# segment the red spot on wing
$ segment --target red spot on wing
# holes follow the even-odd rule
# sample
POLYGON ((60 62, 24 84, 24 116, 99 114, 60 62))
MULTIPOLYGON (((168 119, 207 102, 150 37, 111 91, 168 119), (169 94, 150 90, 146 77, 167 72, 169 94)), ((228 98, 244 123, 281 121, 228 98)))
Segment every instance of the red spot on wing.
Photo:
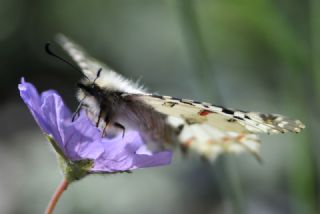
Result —
POLYGON ((203 110, 199 112, 199 115, 202 116, 206 116, 211 113, 214 113, 212 111, 204 110, 203 110))

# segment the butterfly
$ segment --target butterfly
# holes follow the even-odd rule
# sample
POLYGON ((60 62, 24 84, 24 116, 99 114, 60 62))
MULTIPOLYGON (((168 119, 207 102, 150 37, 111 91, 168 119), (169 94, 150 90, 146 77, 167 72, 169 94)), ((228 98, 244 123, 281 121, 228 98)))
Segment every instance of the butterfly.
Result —
POLYGON ((137 83, 125 78, 88 55, 81 47, 63 35, 58 35, 57 41, 76 63, 85 77, 79 81, 77 97, 80 103, 79 107, 84 108, 89 116, 101 130, 103 136, 108 137, 120 131, 125 135, 125 130, 131 129, 138 130, 147 143, 158 148, 164 148, 178 144, 183 151, 195 151, 208 160, 214 161, 221 153, 239 153, 246 151, 252 154, 259 160, 260 141, 257 133, 276 134, 290 132, 298 133, 306 127, 301 121, 288 118, 279 114, 269 114, 236 110, 208 103, 149 93, 146 89, 137 83))

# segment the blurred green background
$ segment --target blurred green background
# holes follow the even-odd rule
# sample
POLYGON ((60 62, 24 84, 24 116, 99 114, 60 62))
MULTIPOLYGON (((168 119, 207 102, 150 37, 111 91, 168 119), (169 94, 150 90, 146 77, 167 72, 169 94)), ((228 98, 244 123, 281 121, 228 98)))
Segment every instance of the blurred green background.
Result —
MULTIPOLYGON (((160 213, 190 214, 195 213, 257 213, 261 214, 304 213, 320 213, 320 162, 319 151, 320 59, 320 0, 314 0, 120 0, 62 1, 0 0, 0 91, 1 95, 0 114, 0 213, 42 213, 62 176, 56 164, 55 156, 18 94, 17 85, 22 76, 36 85, 40 90, 57 89, 73 110, 78 105, 75 98, 76 82, 81 76, 68 66, 45 54, 43 47, 46 41, 53 40, 55 33, 63 33, 79 43, 94 57, 104 62, 130 79, 138 79, 153 92, 205 101, 238 109, 279 113, 301 119, 308 127, 300 135, 290 134, 275 136, 263 136, 262 156, 264 163, 260 164, 248 154, 222 156, 213 165, 204 164, 197 155, 185 159, 177 151, 173 164, 166 167, 138 170, 133 173, 108 176, 91 176, 70 186, 63 196, 56 209, 56 213, 160 213)), ((58 46, 54 44, 54 48, 60 55, 66 56, 58 46)))

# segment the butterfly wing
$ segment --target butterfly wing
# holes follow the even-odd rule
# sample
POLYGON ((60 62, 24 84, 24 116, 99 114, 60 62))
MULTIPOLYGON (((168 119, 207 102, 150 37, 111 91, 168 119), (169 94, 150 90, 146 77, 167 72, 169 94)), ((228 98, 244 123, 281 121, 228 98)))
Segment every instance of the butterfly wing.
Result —
POLYGON ((186 99, 181 99, 168 96, 162 96, 150 94, 138 94, 136 95, 127 95, 131 97, 135 96, 138 99, 153 107, 155 110, 167 115, 184 118, 187 124, 201 123, 205 123, 222 131, 230 131, 242 133, 249 133, 258 132, 272 134, 291 132, 300 132, 305 126, 298 120, 293 120, 278 114, 265 114, 257 112, 247 112, 239 110, 235 110, 213 105, 208 103, 204 103, 186 99))
POLYGON ((103 67, 103 70, 110 70, 108 67, 99 62, 87 55, 85 51, 78 45, 65 36, 59 33, 56 37, 57 42, 61 45, 63 49, 67 52, 80 68, 82 72, 83 72, 85 76, 95 78, 98 70, 103 67))
POLYGON ((136 99, 142 101, 151 106, 157 111, 162 113, 168 115, 168 123, 172 126, 180 129, 179 139, 183 148, 191 149, 196 151, 209 159, 214 160, 221 152, 227 152, 238 153, 244 151, 248 151, 253 154, 258 158, 259 154, 260 141, 258 137, 255 133, 265 133, 272 134, 290 132, 300 132, 305 126, 298 120, 293 120, 281 115, 275 114, 264 114, 256 112, 248 112, 230 109, 219 106, 215 106, 208 103, 203 103, 186 99, 180 99, 168 96, 162 96, 150 94, 144 95, 131 95, 125 95, 132 99, 136 99))
POLYGON ((130 93, 145 94, 145 89, 137 83, 129 80, 120 75, 104 64, 98 61, 87 54, 81 47, 71 40, 65 36, 59 33, 56 38, 57 41, 76 63, 80 68, 83 73, 88 79, 92 84, 93 80, 100 88, 104 88, 109 90, 120 91, 130 93), (97 73, 100 69, 101 71, 99 78, 97 73))

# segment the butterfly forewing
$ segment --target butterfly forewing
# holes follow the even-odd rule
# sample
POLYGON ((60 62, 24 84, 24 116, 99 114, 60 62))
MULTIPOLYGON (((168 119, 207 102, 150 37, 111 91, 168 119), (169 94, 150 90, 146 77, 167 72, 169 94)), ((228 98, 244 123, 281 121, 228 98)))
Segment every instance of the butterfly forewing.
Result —
POLYGON ((205 123, 223 131, 230 131, 242 133, 259 132, 267 133, 271 134, 275 133, 294 132, 300 132, 305 126, 298 120, 292 120, 278 114, 264 114, 256 112, 247 112, 239 110, 234 110, 218 106, 215 106, 208 103, 203 103, 186 99, 180 99, 167 96, 163 96, 148 94, 146 95, 127 95, 130 96, 135 96, 154 108, 155 110, 168 115, 184 118, 188 124, 201 123, 205 123))
POLYGON ((68 38, 61 34, 60 34, 55 37, 57 41, 62 47, 71 57, 77 64, 85 75, 88 77, 92 77, 94 79, 96 76, 97 71, 101 68, 105 70, 109 69, 109 68, 101 63, 98 62, 94 59, 87 55, 83 49, 80 46, 73 42, 68 38))

